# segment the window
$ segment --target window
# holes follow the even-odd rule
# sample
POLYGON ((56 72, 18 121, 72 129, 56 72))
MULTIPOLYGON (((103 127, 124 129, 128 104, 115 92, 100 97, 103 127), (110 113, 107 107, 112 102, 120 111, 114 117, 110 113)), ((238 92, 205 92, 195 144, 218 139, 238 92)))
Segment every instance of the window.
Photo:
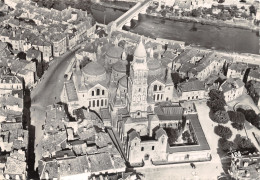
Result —
POLYGON ((97 96, 100 95, 100 89, 97 89, 97 93, 96 94, 97 96))
POLYGON ((149 158, 149 155, 147 153, 144 158, 146 160, 150 159, 149 158))
POLYGON ((196 96, 196 99, 198 99, 198 96, 196 96))
POLYGON ((106 94, 105 93, 104 89, 103 91, 102 89, 102 95, 106 94))
POLYGON ((97 100, 97 107, 99 107, 99 100, 97 100))
POLYGON ((83 96, 84 98, 84 93, 83 96))
POLYGON ((94 91, 92 91, 92 96, 94 96, 94 91))
POLYGON ((105 107, 107 104, 107 99, 105 99, 105 107))
POLYGON ((137 115, 140 116, 140 112, 137 112, 137 115))
POLYGON ((188 101, 190 98, 191 97, 188 97, 188 101))
POLYGON ((161 94, 161 101, 163 98, 163 94, 161 94))
POLYGON ((144 151, 144 147, 141 147, 141 151, 144 151))
POLYGON ((154 150, 154 146, 152 146, 152 150, 154 150))
POLYGON ((141 92, 141 88, 139 88, 139 92, 141 92))
POLYGON ((154 85, 154 91, 157 91, 157 85, 154 85))
POLYGON ((170 99, 167 97, 166 100, 167 101, 170 99))
POLYGON ((160 84, 159 89, 160 92, 162 90, 162 86, 160 84))
POLYGON ((157 94, 157 100, 159 100, 159 94, 157 94))
POLYGON ((101 106, 103 106, 103 98, 101 101, 101 106))
POLYGON ((95 107, 95 101, 94 99, 92 105, 93 103, 93 107, 95 107))

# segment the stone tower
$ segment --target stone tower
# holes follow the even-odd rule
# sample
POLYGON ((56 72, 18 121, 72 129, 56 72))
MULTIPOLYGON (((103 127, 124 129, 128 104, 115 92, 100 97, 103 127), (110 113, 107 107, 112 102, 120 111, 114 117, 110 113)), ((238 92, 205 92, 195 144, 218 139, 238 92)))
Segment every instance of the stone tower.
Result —
POLYGON ((147 100, 147 91, 148 85, 147 81, 148 75, 148 68, 146 58, 147 58, 147 54, 141 38, 139 43, 134 53, 133 60, 132 64, 131 62, 130 73, 128 83, 128 109, 131 117, 136 118, 148 117, 147 116, 147 109, 148 105, 147 100))

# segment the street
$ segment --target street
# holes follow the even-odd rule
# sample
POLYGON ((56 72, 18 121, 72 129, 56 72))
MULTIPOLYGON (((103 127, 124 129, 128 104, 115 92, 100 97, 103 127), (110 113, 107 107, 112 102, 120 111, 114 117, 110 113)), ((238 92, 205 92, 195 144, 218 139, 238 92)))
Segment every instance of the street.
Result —
POLYGON ((38 162, 41 158, 41 141, 43 137, 43 133, 42 126, 45 121, 45 110, 47 106, 60 101, 60 94, 62 90, 64 82, 64 74, 70 62, 74 56, 75 52, 78 48, 75 49, 66 53, 60 57, 54 58, 50 64, 49 69, 45 72, 37 86, 32 90, 31 95, 31 124, 32 127, 31 130, 34 130, 35 139, 33 140, 36 142, 32 143, 30 140, 30 143, 34 144, 35 162, 34 169, 38 168, 38 162))

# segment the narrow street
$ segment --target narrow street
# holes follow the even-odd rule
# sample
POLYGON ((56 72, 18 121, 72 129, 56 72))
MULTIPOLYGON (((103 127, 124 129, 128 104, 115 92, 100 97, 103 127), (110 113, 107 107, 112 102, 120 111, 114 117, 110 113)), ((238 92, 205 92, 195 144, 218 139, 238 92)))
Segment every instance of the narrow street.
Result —
POLYGON ((48 69, 44 74, 41 79, 31 93, 31 106, 30 110, 31 114, 31 119, 29 129, 30 134, 29 139, 30 142, 29 151, 33 151, 31 150, 34 149, 35 162, 34 163, 34 170, 36 170, 38 166, 38 162, 41 158, 41 141, 43 137, 43 133, 42 126, 45 121, 45 110, 47 106, 60 101, 60 95, 63 87, 64 81, 64 74, 70 62, 74 57, 76 50, 79 49, 79 46, 73 50, 69 51, 60 57, 53 59, 48 69))

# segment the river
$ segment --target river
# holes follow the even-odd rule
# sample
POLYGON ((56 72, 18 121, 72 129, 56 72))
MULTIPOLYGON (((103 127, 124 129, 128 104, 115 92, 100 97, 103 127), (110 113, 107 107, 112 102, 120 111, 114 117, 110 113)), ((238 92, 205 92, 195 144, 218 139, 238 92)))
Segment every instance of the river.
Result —
MULTIPOLYGON (((162 38, 174 40, 183 41, 187 44, 190 44, 212 49, 242 53, 248 53, 259 54, 259 38, 256 32, 249 30, 237 28, 225 27, 221 27, 210 25, 203 25, 199 23, 185 22, 170 20, 166 20, 146 15, 139 15, 139 21, 134 22, 134 26, 130 28, 130 31, 138 34, 148 36, 154 38, 162 38)), ((92 13, 97 22, 109 24, 108 23, 116 19, 124 13, 124 11, 116 10, 109 8, 105 8, 105 10, 103 11, 92 9, 92 13)))

